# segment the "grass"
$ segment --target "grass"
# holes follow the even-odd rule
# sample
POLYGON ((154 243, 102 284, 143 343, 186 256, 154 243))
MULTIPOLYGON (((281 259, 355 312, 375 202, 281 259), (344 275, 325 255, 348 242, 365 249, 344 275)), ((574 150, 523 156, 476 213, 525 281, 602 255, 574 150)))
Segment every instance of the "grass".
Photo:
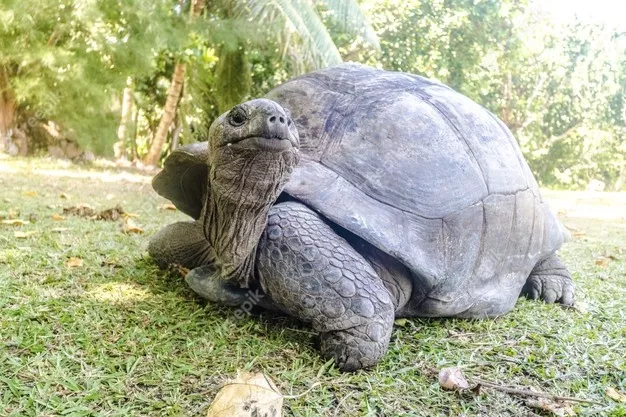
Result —
POLYGON ((561 251, 577 282, 578 311, 521 299, 512 313, 492 321, 411 319, 396 325, 387 356, 375 369, 344 375, 318 356, 314 335, 307 326, 280 315, 263 313, 239 319, 231 309, 206 304, 194 296, 177 273, 159 271, 146 256, 147 238, 164 225, 185 217, 181 213, 158 209, 165 201, 152 192, 148 176, 113 169, 79 167, 47 160, 0 159, 0 216, 32 220, 23 226, 0 224, 0 416, 154 416, 203 415, 221 384, 241 369, 263 371, 272 377, 284 394, 300 394, 316 382, 322 383, 302 397, 285 401, 284 414, 290 416, 369 416, 550 415, 528 406, 522 398, 485 388, 477 394, 442 391, 432 370, 458 365, 466 375, 507 385, 596 401, 602 404, 573 404, 578 415, 626 416, 626 407, 606 396, 605 389, 626 390, 626 194, 550 192, 545 193, 575 237, 561 251), (120 204, 131 213, 144 234, 124 234, 121 222, 96 221, 72 216, 55 220, 53 215, 82 202, 101 210, 120 204), (71 257, 82 260, 82 266, 67 266, 71 257))

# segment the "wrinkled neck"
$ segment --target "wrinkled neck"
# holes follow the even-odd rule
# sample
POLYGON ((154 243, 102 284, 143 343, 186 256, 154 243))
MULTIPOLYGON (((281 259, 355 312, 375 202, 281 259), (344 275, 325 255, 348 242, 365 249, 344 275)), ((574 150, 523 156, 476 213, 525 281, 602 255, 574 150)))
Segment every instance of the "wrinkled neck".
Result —
POLYGON ((243 287, 248 287, 253 273, 257 245, 266 226, 269 211, 288 179, 290 170, 282 159, 271 161, 245 161, 240 166, 230 165, 228 170, 212 170, 210 174, 210 195, 205 207, 204 222, 205 234, 216 256, 216 265, 219 269, 223 279, 234 282, 243 287))

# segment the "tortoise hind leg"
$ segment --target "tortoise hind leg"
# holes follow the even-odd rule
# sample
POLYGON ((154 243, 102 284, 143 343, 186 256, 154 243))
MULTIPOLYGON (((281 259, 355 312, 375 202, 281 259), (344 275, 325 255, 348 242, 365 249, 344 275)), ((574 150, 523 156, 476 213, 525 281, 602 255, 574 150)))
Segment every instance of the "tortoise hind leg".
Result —
POLYGON ((554 254, 549 257, 541 261, 535 266, 522 290, 521 294, 531 299, 540 299, 548 303, 553 303, 557 302, 566 305, 573 305, 574 301, 574 294, 575 286, 572 280, 570 272, 557 255, 554 254))
POLYGON ((394 317, 394 307, 390 294, 367 261, 342 238, 335 233, 320 217, 305 206, 294 202, 287 202, 272 207, 268 220, 268 225, 261 239, 258 252, 257 271, 262 288, 272 300, 283 312, 310 323, 320 334, 322 355, 335 359, 336 366, 345 372, 375 365, 386 351, 391 334, 394 317))

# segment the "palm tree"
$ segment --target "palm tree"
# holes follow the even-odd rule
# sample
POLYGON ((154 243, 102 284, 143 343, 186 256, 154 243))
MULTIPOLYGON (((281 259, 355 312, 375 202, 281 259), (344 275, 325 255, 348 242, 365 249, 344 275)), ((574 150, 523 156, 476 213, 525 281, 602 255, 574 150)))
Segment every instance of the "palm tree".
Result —
POLYGON ((373 28, 368 22, 356 0, 243 0, 238 3, 237 11, 240 16, 247 17, 251 20, 265 22, 270 25, 280 25, 284 28, 281 40, 285 49, 295 49, 294 55, 303 55, 303 71, 308 69, 324 67, 337 64, 342 62, 341 55, 320 15, 320 9, 329 14, 333 21, 339 25, 341 30, 356 36, 361 36, 365 42, 379 50, 378 38, 373 28))
MULTIPOLYGON (((168 91, 163 113, 153 140, 148 153, 143 160, 144 164, 153 166, 157 165, 159 159, 171 125, 175 117, 176 111, 181 94, 185 76, 186 66, 184 62, 178 61, 175 66, 171 84, 168 91)), ((206 0, 192 0, 189 19, 192 23, 201 13, 204 8, 206 0)))
MULTIPOLYGON (((301 57, 296 70, 301 73, 310 70, 340 63, 342 59, 338 49, 322 19, 321 12, 327 13, 340 28, 346 32, 362 37, 364 41, 378 49, 378 39, 372 27, 367 21, 356 0, 223 0, 217 7, 227 10, 230 17, 282 28, 277 34, 283 50, 283 56, 301 57)), ((241 68, 246 65, 243 47, 233 49, 223 48, 220 53, 217 75, 223 77, 235 77, 231 79, 218 81, 218 93, 227 98, 221 102, 229 103, 238 101, 247 92, 246 87, 249 83, 249 71, 231 71, 233 67, 241 68)), ((185 65, 178 62, 175 69, 161 120, 148 154, 144 160, 144 164, 153 165, 157 164, 170 127, 175 115, 184 79, 185 65)), ((191 20, 200 14, 205 0, 195 0, 192 4, 191 20)))

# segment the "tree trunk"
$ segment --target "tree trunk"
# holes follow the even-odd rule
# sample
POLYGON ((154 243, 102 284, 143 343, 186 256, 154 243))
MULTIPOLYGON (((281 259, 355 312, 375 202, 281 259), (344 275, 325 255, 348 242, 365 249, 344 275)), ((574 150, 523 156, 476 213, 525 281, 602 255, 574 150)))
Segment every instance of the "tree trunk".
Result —
POLYGON ((620 192, 624 186, 626 182, 626 162, 624 161, 623 161, 619 176, 618 177, 614 185, 614 190, 620 192))
POLYGON ((126 86, 123 92, 121 115, 120 123, 117 132, 118 141, 115 143, 114 147, 115 157, 118 159, 124 158, 124 159, 128 158, 127 145, 130 126, 132 119, 133 97, 132 82, 132 78, 128 77, 126 86))
POLYGON ((139 159, 137 148, 137 140, 138 128, 138 124, 140 109, 136 106, 135 108, 132 125, 133 127, 133 131, 132 136, 130 141, 131 151, 131 159, 134 161, 140 160, 139 159))
MULTIPOLYGON (((184 81, 184 77, 186 68, 184 63, 178 62, 175 67, 171 85, 168 92, 163 114, 148 153, 144 159, 144 164, 153 166, 157 165, 164 145, 166 140, 169 129, 174 119, 178 104, 184 81)), ((200 15, 204 7, 206 0, 192 0, 189 19, 191 22, 200 15)))
POLYGON ((170 151, 174 151, 178 147, 180 136, 181 130, 182 132, 183 126, 182 121, 181 121, 179 116, 177 115, 175 122, 175 126, 174 130, 172 134, 172 139, 170 145, 170 151))
POLYGON ((0 150, 7 150, 11 143, 11 136, 15 121, 16 102, 10 86, 8 74, 5 67, 0 67, 0 150))

